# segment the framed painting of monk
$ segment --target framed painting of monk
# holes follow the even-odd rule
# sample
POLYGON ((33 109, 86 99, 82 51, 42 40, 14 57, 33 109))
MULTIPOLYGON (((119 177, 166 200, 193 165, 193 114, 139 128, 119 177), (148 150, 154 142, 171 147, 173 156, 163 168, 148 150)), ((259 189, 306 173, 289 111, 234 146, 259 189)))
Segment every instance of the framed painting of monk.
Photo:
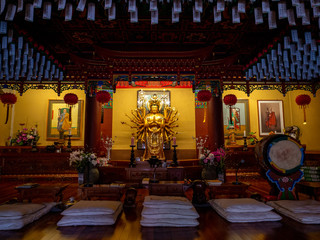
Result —
POLYGON ((83 100, 79 100, 77 104, 73 105, 71 108, 62 100, 49 100, 48 106, 47 125, 47 140, 55 140, 59 139, 60 134, 65 135, 71 134, 73 139, 80 139, 82 132, 82 116, 83 100), (70 108, 72 110, 70 115, 70 108))
POLYGON ((229 136, 228 135, 228 131, 231 127, 235 129, 235 133, 236 139, 242 139, 245 130, 248 134, 250 131, 249 106, 248 99, 238 99, 236 104, 232 106, 231 111, 231 117, 232 121, 230 121, 230 111, 229 107, 225 104, 223 104, 223 113, 224 129, 225 137, 229 136))
POLYGON ((283 108, 283 104, 282 100, 258 100, 258 106, 259 128, 259 135, 262 136, 266 136, 270 134, 271 132, 276 133, 282 133, 283 135, 284 123, 283 108))

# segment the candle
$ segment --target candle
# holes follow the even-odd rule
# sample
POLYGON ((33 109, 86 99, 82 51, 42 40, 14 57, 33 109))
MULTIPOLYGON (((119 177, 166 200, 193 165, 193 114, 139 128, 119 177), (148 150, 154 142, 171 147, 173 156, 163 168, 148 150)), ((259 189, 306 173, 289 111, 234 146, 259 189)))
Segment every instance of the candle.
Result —
POLYGON ((173 142, 173 145, 176 145, 176 137, 174 137, 172 138, 173 142))
POLYGON ((244 130, 244 137, 246 137, 246 130, 244 130))
POLYGON ((134 137, 131 137, 131 145, 134 145, 134 137))
POLYGON ((69 130, 69 135, 71 135, 71 127, 69 130))

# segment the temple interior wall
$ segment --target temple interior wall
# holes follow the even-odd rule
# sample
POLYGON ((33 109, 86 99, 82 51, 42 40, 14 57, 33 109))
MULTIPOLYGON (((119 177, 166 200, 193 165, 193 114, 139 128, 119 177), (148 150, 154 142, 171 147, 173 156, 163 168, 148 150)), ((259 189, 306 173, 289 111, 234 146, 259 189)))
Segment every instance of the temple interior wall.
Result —
MULTIPOLYGON (((295 102, 295 98, 300 94, 311 94, 308 92, 299 90, 288 92, 285 97, 279 92, 275 90, 254 90, 249 97, 243 92, 232 90, 223 92, 223 95, 234 93, 238 99, 249 99, 249 104, 250 126, 251 131, 259 133, 258 120, 258 111, 257 100, 283 100, 285 126, 297 125, 301 131, 300 142, 306 145, 308 151, 320 151, 319 137, 320 131, 319 121, 320 117, 320 101, 319 90, 316 98, 312 97, 310 105, 306 108, 307 120, 307 124, 303 126, 303 111, 295 102)), ((14 135, 21 128, 20 123, 23 123, 29 128, 37 124, 40 137, 39 143, 41 146, 52 145, 54 141, 46 139, 46 129, 48 114, 48 105, 49 99, 58 99, 63 100, 64 95, 70 91, 78 95, 79 99, 84 101, 85 107, 85 93, 81 90, 76 90, 64 91, 59 98, 53 90, 28 90, 21 96, 16 93, 18 99, 16 104, 11 108, 8 123, 5 125, 6 107, 2 103, 0 106, 0 127, 1 131, 0 138, 0 146, 5 146, 11 131, 14 135)), ((196 134, 195 126, 196 116, 194 95, 190 88, 168 88, 171 92, 171 106, 175 107, 180 114, 177 142, 181 150, 195 149, 195 142, 190 138, 196 134)), ((113 104, 112 121, 112 133, 113 137, 117 136, 114 146, 114 150, 128 149, 130 144, 130 138, 133 131, 130 127, 121 124, 120 122, 129 120, 125 115, 137 107, 137 94, 138 88, 127 88, 118 90, 113 96, 114 100, 113 104)), ((72 146, 83 146, 84 140, 84 130, 85 116, 83 108, 81 128, 82 132, 80 139, 72 141, 72 146)), ((242 140, 238 140, 239 145, 243 143, 242 140)))

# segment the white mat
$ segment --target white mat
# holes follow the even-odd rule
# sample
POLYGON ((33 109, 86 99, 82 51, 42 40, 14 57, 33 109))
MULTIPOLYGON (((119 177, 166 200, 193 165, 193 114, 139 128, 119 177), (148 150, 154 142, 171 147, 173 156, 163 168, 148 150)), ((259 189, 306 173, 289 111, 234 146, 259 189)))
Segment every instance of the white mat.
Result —
MULTIPOLYGON (((66 212, 66 210, 60 214, 64 215, 57 224, 57 226, 68 226, 91 225, 95 226, 100 225, 112 225, 115 223, 123 208, 122 202, 118 201, 84 201, 89 203, 82 203, 70 210, 66 212), (83 208, 84 205, 91 206, 87 209, 83 208), (99 208, 102 212, 96 212, 99 208), (82 213, 79 209, 83 209, 82 213), (107 212, 111 212, 110 214, 107 212)), ((82 201, 78 202, 79 203, 82 201)))
POLYGON ((122 204, 113 214, 95 215, 85 215, 81 216, 79 215, 75 216, 69 215, 64 215, 57 224, 57 226, 70 226, 89 225, 93 226, 104 225, 113 225, 116 221, 122 210, 122 204))
POLYGON ((301 223, 308 224, 320 224, 320 213, 318 213, 319 206, 319 202, 318 201, 310 200, 281 200, 277 201, 271 201, 267 202, 267 204, 274 208, 274 209, 280 213, 301 223))
POLYGON ((272 210, 273 208, 263 203, 251 198, 235 198, 233 199, 215 199, 209 200, 209 204, 213 203, 223 209, 224 211, 229 212, 267 212, 272 210))
POLYGON ((58 203, 54 202, 49 203, 37 204, 29 203, 9 204, 1 205, 2 215, 0 222, 0 230, 12 230, 19 229, 28 224, 38 219, 50 211, 52 207, 53 207, 58 203), (9 215, 8 216, 8 219, 5 219, 5 215, 9 215), (11 212, 12 216, 7 214, 11 212))
POLYGON ((143 203, 143 206, 147 207, 156 208, 162 208, 169 209, 167 208, 184 209, 189 209, 194 207, 188 199, 184 197, 168 196, 159 196, 149 195, 151 196, 146 196, 143 203))
POLYGON ((162 218, 154 219, 142 217, 140 224, 145 227, 194 227, 199 225, 199 223, 196 219, 176 218, 162 218))
POLYGON ((224 218, 230 222, 238 223, 243 222, 255 222, 274 221, 278 221, 282 219, 281 216, 271 211, 265 212, 245 212, 247 213, 241 212, 227 212, 213 202, 210 203, 213 208, 220 216, 224 218))
POLYGON ((191 203, 188 199, 184 197, 166 196, 152 196, 146 196, 143 204, 142 217, 140 221, 140 224, 145 227, 194 227, 199 225, 198 219, 199 215, 196 211, 191 203))
POLYGON ((105 201, 107 200, 101 201, 93 201, 81 200, 72 206, 61 213, 63 215, 73 216, 94 215, 103 215, 107 214, 109 215, 114 213, 119 209, 117 208, 122 207, 122 203, 119 201, 105 201))
POLYGON ((186 209, 176 209, 172 208, 168 209, 160 208, 156 208, 144 207, 142 211, 141 215, 146 218, 156 219, 167 218, 178 218, 195 219, 199 217, 199 215, 195 209, 194 208, 186 209))

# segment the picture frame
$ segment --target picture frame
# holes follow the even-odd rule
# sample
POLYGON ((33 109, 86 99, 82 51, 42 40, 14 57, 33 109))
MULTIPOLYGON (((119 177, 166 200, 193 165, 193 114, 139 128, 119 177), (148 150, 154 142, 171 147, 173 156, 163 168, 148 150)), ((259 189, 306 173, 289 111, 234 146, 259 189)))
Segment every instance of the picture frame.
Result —
MULTIPOLYGON (((143 95, 145 106, 148 112, 149 112, 148 106, 147 104, 148 102, 155 93, 160 99, 164 99, 169 107, 171 106, 171 98, 170 91, 168 90, 158 91, 160 90, 138 90, 137 93, 137 108, 141 107, 143 103, 142 98, 143 95)), ((164 109, 163 110, 163 106, 160 110, 161 113, 163 113, 164 109)))
MULTIPOLYGON (((65 100, 49 100, 48 104, 47 125, 46 134, 47 132, 47 140, 59 140, 58 121, 59 113, 59 111, 62 115, 64 111, 67 115, 69 115, 70 107, 63 101, 65 100)), ((83 100, 79 100, 77 104, 76 104, 71 107, 71 131, 72 139, 80 139, 82 135, 82 124, 83 104, 83 100)), ((70 130, 66 129, 63 131, 65 131, 64 135, 68 135, 70 130)), ((62 127, 62 125, 59 126, 60 127, 62 127)))
MULTIPOLYGON (((249 106, 248 100, 249 99, 238 99, 236 104, 232 106, 232 116, 236 115, 237 119, 235 123, 234 122, 235 131, 235 135, 236 139, 242 139, 244 134, 245 130, 248 135, 250 131, 250 128, 249 106)), ((229 106, 225 104, 223 104, 223 117, 224 129, 225 137, 229 136, 228 135, 228 130, 230 117, 230 113, 229 106)))
MULTIPOLYGON (((169 90, 162 90, 164 91, 158 90, 138 90, 137 93, 137 108, 141 107, 143 103, 147 111, 146 114, 148 113, 150 109, 148 109, 148 102, 154 94, 155 94, 166 102, 166 105, 170 107, 171 105, 171 95, 169 90), (143 100, 144 97, 144 102, 143 100)), ((144 150, 145 148, 145 144, 139 140, 138 139, 137 145, 137 149, 140 150, 144 150)), ((170 142, 166 143, 164 143, 163 148, 165 150, 169 150, 170 148, 170 142)), ((164 111, 164 107, 160 105, 160 108, 159 110, 162 115, 164 111)))
POLYGON ((262 136, 266 136, 270 134, 270 132, 279 133, 283 134, 284 128, 284 122, 283 105, 283 101, 281 100, 258 100, 258 115, 259 123, 258 121, 259 129, 259 135, 262 136))

